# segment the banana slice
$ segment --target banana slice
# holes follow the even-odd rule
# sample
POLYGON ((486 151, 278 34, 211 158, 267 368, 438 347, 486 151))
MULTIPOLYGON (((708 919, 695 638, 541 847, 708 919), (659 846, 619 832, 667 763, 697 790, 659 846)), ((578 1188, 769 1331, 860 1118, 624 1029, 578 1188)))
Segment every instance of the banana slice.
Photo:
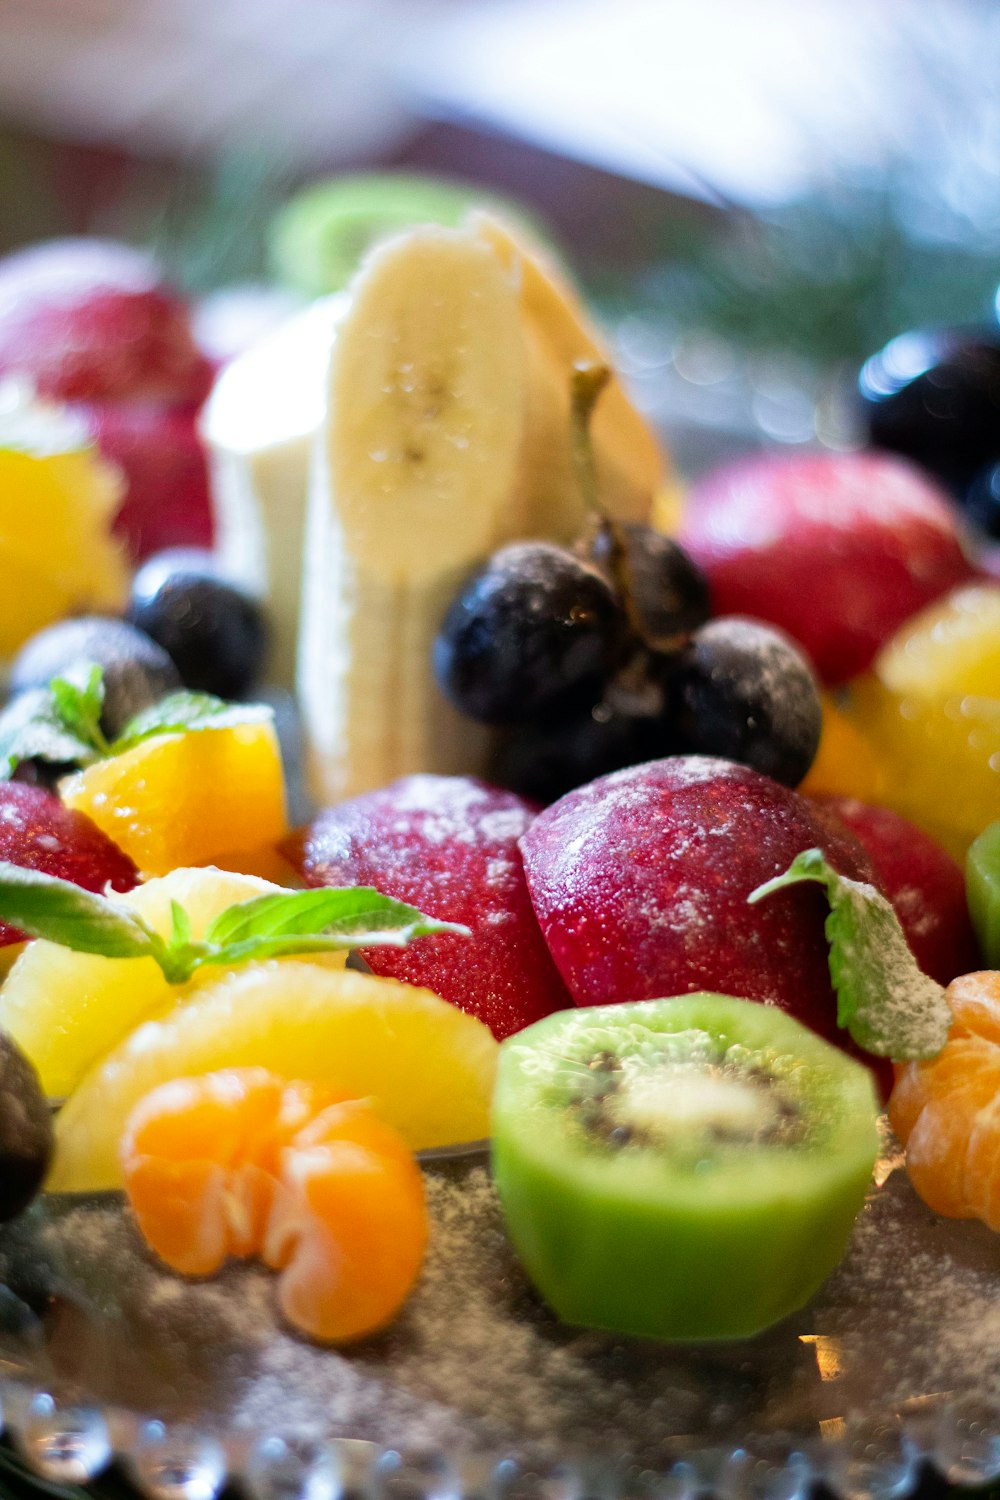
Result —
POLYGON ((467 231, 423 226, 376 248, 358 272, 332 349, 327 421, 316 450, 308 512, 298 681, 314 791, 321 800, 347 796, 411 771, 475 770, 483 764, 488 736, 456 715, 438 692, 432 673, 431 645, 446 608, 467 572, 504 541, 525 532, 525 516, 518 488, 528 397, 526 353, 514 280, 488 244, 467 231))
MULTIPOLYGON (((569 441, 569 384, 574 365, 580 360, 612 362, 578 298, 554 263, 536 243, 529 244, 495 215, 476 209, 466 217, 469 228, 494 250, 503 265, 519 278, 521 311, 529 344, 531 400, 522 459, 521 482, 530 520, 525 533, 569 540, 580 534, 586 520, 572 465, 569 441)), ((666 460, 652 432, 615 377, 602 395, 591 424, 602 500, 609 513, 621 520, 647 521, 653 497, 666 484, 666 460)))

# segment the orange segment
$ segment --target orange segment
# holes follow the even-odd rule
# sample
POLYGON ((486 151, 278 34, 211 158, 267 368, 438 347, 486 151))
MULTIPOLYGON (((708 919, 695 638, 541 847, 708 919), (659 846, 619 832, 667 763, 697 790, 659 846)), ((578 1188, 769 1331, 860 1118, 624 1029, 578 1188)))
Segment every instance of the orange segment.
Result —
POLYGON ((284 1272, 279 1287, 279 1303, 288 1320, 311 1336, 325 1341, 344 1342, 360 1338, 384 1326, 396 1314, 417 1276, 426 1246, 427 1222, 421 1173, 398 1135, 359 1102, 333 1105, 299 1135, 282 1157, 282 1185, 276 1194, 263 1251, 264 1262, 284 1272))
POLYGON ((935 1059, 899 1066, 889 1108, 890 1121, 905 1147, 907 1168, 913 1187, 929 1206, 948 1217, 977 1217, 994 1230, 1000 1230, 1000 973, 986 972, 964 976, 952 983, 947 993, 956 1020, 947 1044, 935 1059))
POLYGON ((948 989, 948 998, 958 1026, 972 1034, 994 1043, 1000 1045, 1000 972, 982 971, 955 979, 948 989))
POLYGON ((319 1340, 341 1342, 359 1338, 383 1326, 397 1312, 418 1274, 426 1244, 427 1220, 422 1178, 416 1163, 399 1136, 360 1101, 329 1104, 323 1092, 308 1084, 284 1083, 263 1069, 231 1069, 201 1077, 171 1081, 147 1095, 130 1117, 121 1147, 122 1168, 130 1203, 146 1242, 168 1264, 185 1274, 210 1275, 232 1256, 260 1254, 265 1263, 282 1272, 278 1301, 291 1324, 319 1340))
POLYGON ((127 852, 146 875, 162 875, 177 867, 212 863, 218 858, 273 845, 287 832, 284 779, 278 741, 270 719, 230 727, 157 737, 75 774, 60 785, 60 796, 66 805, 84 811, 127 852))
POLYGON ((836 795, 854 797, 865 802, 880 804, 884 799, 886 777, 884 768, 868 740, 831 694, 824 692, 822 733, 816 757, 799 791, 808 796, 836 795))
POLYGON ((427 990, 385 978, 290 957, 247 966, 209 983, 134 1031, 91 1067, 56 1118, 56 1152, 47 1186, 53 1191, 86 1192, 121 1186, 119 1147, 131 1110, 155 1087, 177 1077, 202 1075, 230 1067, 264 1067, 286 1078, 304 1079, 327 1091, 327 1097, 366 1098, 415 1150, 485 1138, 499 1046, 485 1025, 427 990))

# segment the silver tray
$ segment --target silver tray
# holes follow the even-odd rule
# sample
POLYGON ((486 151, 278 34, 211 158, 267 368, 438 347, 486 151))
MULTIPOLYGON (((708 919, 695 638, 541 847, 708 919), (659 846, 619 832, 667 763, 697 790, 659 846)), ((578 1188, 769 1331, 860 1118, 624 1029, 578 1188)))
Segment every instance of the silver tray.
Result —
POLYGON ((0 1388, 8 1431, 31 1468, 48 1480, 83 1483, 116 1457, 151 1500, 210 1500, 231 1480, 257 1500, 335 1500, 342 1495, 387 1500, 578 1500, 684 1500, 709 1490, 730 1500, 793 1500, 818 1480, 847 1500, 908 1494, 927 1458, 954 1484, 977 1484, 1000 1476, 1000 1241, 979 1225, 941 1220, 915 1198, 890 1139, 845 1262, 806 1309, 750 1342, 674 1347, 561 1326, 536 1298, 508 1249, 482 1149, 425 1162, 433 1224, 431 1247, 421 1284, 392 1330, 346 1352, 316 1348, 290 1334, 274 1319, 271 1276, 249 1265, 232 1266, 211 1282, 184 1282, 158 1266, 143 1248, 118 1197, 46 1198, 0 1234, 0 1388))

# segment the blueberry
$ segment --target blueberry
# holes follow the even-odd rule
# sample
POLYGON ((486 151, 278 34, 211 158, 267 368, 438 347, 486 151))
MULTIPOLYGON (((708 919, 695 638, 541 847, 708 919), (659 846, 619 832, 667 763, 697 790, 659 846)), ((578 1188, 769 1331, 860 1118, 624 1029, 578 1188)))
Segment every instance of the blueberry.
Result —
POLYGON ((597 568, 554 544, 524 541, 503 548, 471 579, 450 608, 434 646, 434 667, 443 692, 466 715, 486 723, 500 725, 531 722, 593 704, 615 666, 624 636, 624 617, 613 590, 597 568))
POLYGON ((815 676, 803 655, 787 636, 757 621, 736 615, 715 619, 696 632, 677 663, 671 686, 673 723, 683 751, 722 757, 751 767, 788 786, 796 786, 805 777, 817 752, 822 726, 822 705, 815 676))
POLYGON ((23 1211, 39 1191, 51 1157, 53 1140, 51 1111, 42 1091, 34 1068, 8 1035, 0 1031, 0 1221, 7 1221, 23 1211))
POLYGON ((1000 329, 990 328, 950 328, 912 331, 898 336, 866 361, 858 380, 863 415, 872 444, 898 453, 923 465, 960 495, 977 471, 1000 452, 1000 329))
POLYGON ((193 549, 175 549, 155 555, 145 562, 134 578, 127 618, 168 652, 186 686, 225 698, 242 698, 259 679, 267 644, 267 631, 262 611, 256 600, 222 576, 211 554, 193 549))
POLYGON ((668 664, 664 658, 639 650, 609 684, 598 703, 548 723, 517 726, 500 742, 490 774, 493 781, 546 806, 571 790, 610 772, 675 753, 679 749, 668 713, 668 664))
POLYGON ((114 739, 133 716, 182 686, 180 676, 169 655, 144 633, 122 620, 93 616, 59 622, 34 635, 20 650, 11 669, 10 687, 13 695, 45 685, 53 678, 82 663, 95 662, 103 669, 105 693, 102 727, 107 736, 114 739))
MULTIPOLYGON (((709 585, 706 576, 676 541, 648 526, 636 523, 624 523, 615 528, 623 544, 627 569, 625 577, 630 590, 644 639, 652 645, 666 644, 684 637, 707 621, 710 615, 709 585)), ((604 570, 615 574, 612 533, 603 527, 591 547, 594 557, 604 570)))
POLYGON ((963 507, 970 522, 989 538, 1000 540, 1000 462, 991 462, 974 477, 963 498, 963 507))

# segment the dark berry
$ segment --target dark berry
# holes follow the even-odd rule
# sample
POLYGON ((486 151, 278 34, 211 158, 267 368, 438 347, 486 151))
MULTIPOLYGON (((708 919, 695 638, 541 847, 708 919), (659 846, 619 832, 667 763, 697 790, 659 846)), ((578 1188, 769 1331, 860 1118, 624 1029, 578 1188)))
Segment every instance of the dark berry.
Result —
POLYGON ((912 331, 895 338, 864 364, 858 381, 864 417, 872 444, 915 459, 961 495, 978 469, 997 456, 1000 427, 1000 330, 984 327, 912 331))
POLYGON ((724 758, 751 767, 788 786, 796 786, 808 772, 818 747, 822 724, 822 707, 817 683, 804 656, 786 635, 754 620, 736 615, 717 619, 698 630, 677 663, 672 685, 674 726, 685 751, 724 758))
POLYGON ((979 471, 972 481, 963 498, 963 508, 970 522, 988 537, 1000 540, 1000 462, 990 462, 985 468, 979 471))
POLYGON ((497 552, 465 587, 450 608, 434 646, 434 667, 443 692, 464 714, 483 722, 496 725, 530 722, 595 702, 618 659, 624 632, 624 617, 611 587, 596 567, 555 545, 540 541, 511 544, 497 552))
POLYGON ((102 727, 107 736, 116 737, 133 716, 183 685, 177 670, 169 655, 143 632, 122 620, 94 616, 58 622, 32 637, 20 650, 11 669, 10 686, 12 694, 47 685, 51 679, 85 663, 95 663, 102 667, 105 691, 102 727))
POLYGON ((193 549, 173 549, 151 557, 135 575, 127 618, 168 652, 187 688, 209 692, 224 698, 241 698, 258 682, 267 645, 267 629, 259 603, 221 575, 211 554, 193 549))
MULTIPOLYGON (((708 580, 703 572, 676 541, 646 525, 627 522, 615 528, 624 548, 626 569, 623 581, 629 588, 644 638, 652 645, 666 644, 686 636, 708 620, 711 612, 708 580)), ((618 582, 613 554, 614 540, 609 528, 601 528, 593 545, 594 559, 618 582)))
POLYGON ((24 1210, 39 1191, 51 1157, 53 1137, 51 1112, 32 1065, 7 1034, 0 1031, 0 1220, 8 1221, 24 1210))
POLYGON ((612 680, 598 703, 555 721, 514 727, 499 744, 491 771, 492 780, 546 806, 576 787, 616 770, 675 753, 678 745, 668 717, 667 668, 663 659, 642 651, 612 680))

